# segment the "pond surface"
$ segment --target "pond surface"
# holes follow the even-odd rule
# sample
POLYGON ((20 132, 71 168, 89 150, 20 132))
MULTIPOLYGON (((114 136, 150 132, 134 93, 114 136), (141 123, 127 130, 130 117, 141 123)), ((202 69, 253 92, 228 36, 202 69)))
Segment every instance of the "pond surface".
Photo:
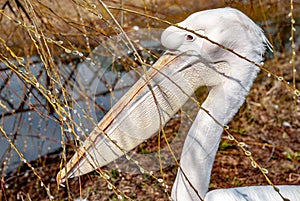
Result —
MULTIPOLYGON (((97 47, 83 62, 79 62, 75 64, 60 64, 61 82, 68 94, 67 96, 69 105, 65 109, 71 113, 74 128, 74 132, 82 139, 90 132, 104 115, 140 77, 141 70, 124 70, 122 66, 122 62, 130 62, 134 61, 133 53, 129 48, 127 43, 121 43, 117 46, 112 46, 110 41, 125 40, 123 35, 119 35, 115 37, 107 40, 107 44, 97 47), (114 51, 113 55, 109 54, 108 51, 114 51)), ((5 67, 3 63, 0 64, 2 70, 1 77, 1 93, 0 97, 1 103, 6 107, 0 107, 0 111, 3 115, 1 118, 1 123, 10 140, 15 144, 19 151, 24 154, 24 158, 28 161, 34 160, 41 156, 61 148, 62 132, 66 134, 66 141, 74 139, 68 127, 61 127, 58 117, 44 97, 32 86, 24 82, 15 74, 5 67)), ((143 55, 143 59, 150 59, 152 63, 157 59, 149 54, 150 51, 161 53, 162 49, 159 39, 161 31, 160 29, 154 30, 149 35, 149 31, 135 29, 127 35, 136 42, 136 47, 143 55)), ((15 151, 11 148, 7 139, 2 135, 0 138, 0 156, 3 174, 5 175, 23 163, 15 151)), ((37 56, 33 56, 23 63, 28 64, 28 71, 33 73, 32 76, 36 77, 40 85, 50 88, 44 65, 37 56)), ((64 97, 62 94, 62 87, 58 86, 54 91, 63 103, 64 97)))

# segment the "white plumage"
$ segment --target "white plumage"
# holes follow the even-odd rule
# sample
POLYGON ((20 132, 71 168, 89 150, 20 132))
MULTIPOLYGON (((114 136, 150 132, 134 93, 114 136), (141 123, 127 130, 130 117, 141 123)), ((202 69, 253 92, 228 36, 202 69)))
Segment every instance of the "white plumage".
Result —
MULTIPOLYGON (((210 179, 210 174, 223 129, 222 125, 226 125, 232 118, 243 103, 260 68, 255 65, 197 35, 197 33, 210 39, 258 64, 262 62, 265 50, 270 44, 259 27, 245 15, 236 9, 228 8, 222 8, 195 13, 177 25, 195 31, 194 33, 172 26, 166 29, 161 36, 161 42, 169 50, 154 64, 152 69, 136 83, 100 122, 81 148, 68 163, 66 169, 61 170, 57 178, 59 183, 67 177, 82 175, 107 164, 132 149, 159 130, 176 112, 188 99, 191 94, 200 86, 208 86, 210 90, 209 94, 202 107, 209 112, 209 116, 202 108, 198 113, 196 118, 187 135, 182 152, 178 173, 172 189, 172 199, 178 201, 201 200, 250 200, 254 201, 259 200, 264 201, 283 200, 271 186, 259 187, 249 187, 215 190, 207 193, 210 179)), ((300 201, 300 186, 279 186, 280 192, 285 197, 295 201, 300 201)))
MULTIPOLYGON (((205 201, 283 201, 283 198, 274 190, 272 186, 250 186, 248 187, 244 187, 225 189, 221 189, 215 190, 208 192, 206 196, 205 197, 205 201)), ((283 197, 287 198, 291 201, 299 201, 300 199, 300 187, 298 186, 293 186, 283 185, 281 186, 277 186, 283 196, 283 197)))

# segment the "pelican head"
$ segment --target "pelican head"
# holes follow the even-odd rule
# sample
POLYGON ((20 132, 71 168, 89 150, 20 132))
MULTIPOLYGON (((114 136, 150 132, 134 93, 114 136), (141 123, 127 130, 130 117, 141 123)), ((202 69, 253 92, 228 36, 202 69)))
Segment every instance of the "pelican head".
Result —
POLYGON ((241 55, 246 57, 252 61, 259 63, 260 62, 267 46, 271 49, 271 46, 265 36, 260 27, 259 27, 248 17, 237 9, 229 8, 221 8, 219 9, 207 10, 195 13, 191 15, 183 21, 177 24, 177 26, 170 26, 161 34, 161 43, 169 50, 173 51, 175 50, 183 52, 190 50, 195 51, 204 58, 216 62, 221 60, 229 62, 234 60, 231 53, 225 49, 231 49, 241 55), (226 48, 220 48, 221 45, 226 48))

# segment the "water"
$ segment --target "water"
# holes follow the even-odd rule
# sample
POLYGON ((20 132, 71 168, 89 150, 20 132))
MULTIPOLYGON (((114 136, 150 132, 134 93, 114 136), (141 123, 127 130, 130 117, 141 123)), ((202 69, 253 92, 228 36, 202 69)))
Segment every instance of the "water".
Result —
MULTIPOLYGON (((48 113, 46 101, 39 92, 23 82, 14 74, 10 74, 9 70, 1 72, 1 77, 3 81, 1 84, 1 92, 0 99, 2 103, 6 105, 7 108, 0 107, 0 111, 2 115, 1 124, 5 132, 6 132, 10 139, 24 155, 25 159, 29 161, 34 159, 60 147, 60 129, 58 124, 54 117, 48 118, 44 115, 48 113), (34 105, 34 110, 29 106, 34 105)), ((20 163, 20 159, 14 150, 11 149, 9 144, 2 134, 0 140, 0 155, 2 163, 7 160, 8 165, 7 167, 9 171, 17 167, 20 163)), ((28 68, 34 76, 38 77, 40 83, 45 83, 46 79, 45 73, 42 70, 42 63, 36 63, 28 68)), ((37 62, 39 58, 35 57, 31 57, 32 61, 37 62)), ((4 68, 2 63, 0 68, 4 68)))
MULTIPOLYGON (((140 77, 135 70, 125 70, 122 66, 122 60, 126 59, 129 61, 134 61, 133 51, 124 36, 120 35, 107 40, 105 44, 96 48, 89 57, 85 61, 75 64, 60 64, 59 71, 61 77, 60 81, 70 96, 64 97, 61 92, 63 87, 58 84, 49 87, 49 82, 45 68, 38 56, 34 56, 24 61, 24 65, 30 63, 28 70, 37 79, 39 84, 33 87, 25 83, 2 63, 0 63, 1 69, 0 96, 1 104, 6 106, 0 108, 1 117, 0 122, 10 139, 24 156, 27 161, 32 161, 45 154, 53 152, 61 148, 62 132, 65 132, 66 136, 66 141, 74 139, 73 135, 69 131, 65 123, 62 131, 59 119, 59 117, 41 93, 35 87, 46 87, 52 95, 56 92, 58 102, 63 106, 64 100, 68 100, 68 107, 62 107, 71 115, 71 120, 65 116, 63 120, 74 125, 74 132, 82 139, 90 132, 104 115, 137 80, 140 77), (120 43, 115 43, 117 39, 120 43)), ((162 52, 159 40, 161 30, 152 30, 151 34, 146 30, 137 29, 129 34, 130 38, 135 42, 135 46, 145 60, 150 59, 153 63, 156 59, 147 53, 149 49, 162 52)), ((0 137, 0 161, 2 165, 2 171, 4 175, 13 170, 23 163, 15 151, 11 149, 8 141, 2 134, 0 137)))

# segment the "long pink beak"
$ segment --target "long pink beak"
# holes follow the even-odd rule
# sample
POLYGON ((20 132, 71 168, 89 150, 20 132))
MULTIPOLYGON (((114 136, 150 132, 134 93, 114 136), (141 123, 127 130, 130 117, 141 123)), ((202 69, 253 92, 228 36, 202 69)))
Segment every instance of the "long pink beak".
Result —
POLYGON ((198 69, 207 69, 207 65, 201 63, 198 57, 191 52, 179 53, 173 53, 167 52, 156 62, 122 98, 118 101, 98 124, 90 134, 82 146, 74 155, 63 169, 58 173, 57 178, 58 184, 64 182, 66 178, 82 175, 88 173, 113 161, 134 148, 160 130, 165 124, 182 106, 199 86, 203 84, 201 76, 202 76, 202 71, 198 69))

